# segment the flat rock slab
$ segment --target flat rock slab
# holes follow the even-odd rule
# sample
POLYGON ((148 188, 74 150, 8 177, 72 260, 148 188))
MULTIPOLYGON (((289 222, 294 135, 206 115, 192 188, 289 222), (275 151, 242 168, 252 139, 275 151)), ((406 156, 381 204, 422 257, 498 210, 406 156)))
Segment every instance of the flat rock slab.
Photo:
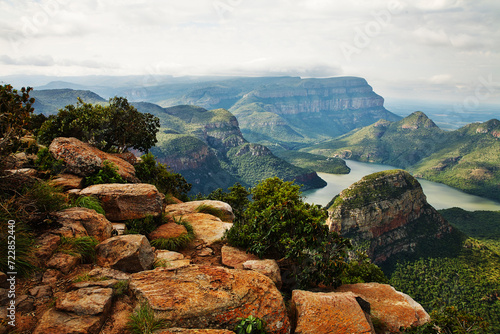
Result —
POLYGON ((121 235, 108 239, 96 246, 97 264, 102 267, 109 267, 118 270, 131 273, 151 269, 155 258, 153 250, 147 238, 142 235, 121 235))
POLYGON ((256 255, 248 253, 244 250, 235 247, 227 246, 223 246, 221 250, 222 259, 222 263, 227 266, 238 269, 243 269, 243 263, 250 260, 260 260, 256 255))
POLYGON ((100 200, 103 208, 106 212, 106 218, 112 221, 120 221, 132 219, 139 219, 144 218, 149 215, 156 216, 161 215, 163 204, 164 195, 160 193, 154 185, 141 183, 135 184, 106 184, 94 185, 81 190, 79 194, 83 196, 95 196, 100 200))
POLYGON ((96 315, 102 313, 106 314, 110 309, 112 300, 113 292, 112 288, 88 287, 68 292, 56 301, 56 309, 62 311, 73 312, 80 315, 96 315))
POLYGON ((213 200, 201 200, 199 201, 192 201, 183 203, 168 205, 166 206, 165 211, 166 214, 174 216, 180 216, 191 213, 198 213, 197 209, 201 206, 210 206, 221 211, 223 214, 222 221, 233 222, 235 217, 231 206, 225 202, 213 200))
POLYGON ((206 244, 209 245, 217 241, 221 240, 224 235, 225 231, 230 229, 233 224, 231 223, 224 222, 218 218, 209 214, 199 213, 191 213, 191 214, 182 215, 182 219, 188 221, 192 225, 196 238, 206 244))
POLYGON ((110 161, 118 167, 118 174, 126 180, 130 182, 138 182, 138 180, 135 176, 135 168, 128 162, 120 158, 102 151, 94 147, 75 138, 70 138, 60 137, 53 140, 49 147, 49 151, 55 159, 61 159, 65 162, 66 170, 69 173, 81 176, 88 176, 97 171, 103 166, 105 160, 110 161))
POLYGON ((80 263, 80 257, 64 253, 55 253, 46 264, 46 267, 60 270, 63 274, 67 274, 73 269, 80 263))
POLYGON ((299 290, 294 290, 292 294, 292 310, 297 314, 297 326, 295 332, 297 334, 331 334, 329 333, 342 334, 354 333, 363 334, 375 334, 372 324, 367 319, 367 317, 361 307, 358 303, 354 294, 349 292, 341 293, 317 293, 299 290))
POLYGON ((93 236, 100 242, 105 240, 111 237, 113 228, 112 223, 103 215, 96 212, 95 210, 81 207, 73 207, 57 212, 53 215, 56 221, 64 226, 80 223, 83 226, 89 236, 93 236))
POLYGON ((130 290, 140 302, 148 302, 156 314, 164 318, 174 326, 185 328, 209 328, 218 329, 231 328, 239 322, 238 318, 245 318, 252 315, 266 321, 268 333, 275 333, 286 334, 290 333, 290 325, 282 295, 269 278, 257 272, 206 266, 191 266, 174 270, 163 268, 133 274, 129 286, 130 290))
POLYGON ((58 311, 55 309, 50 309, 44 313, 33 333, 34 334, 98 334, 104 321, 104 315, 93 316, 85 315, 81 316, 74 313, 70 313, 58 311))
POLYGON ((397 291, 391 286, 386 284, 372 283, 359 283, 357 284, 343 285, 337 289, 337 291, 346 292, 351 292, 370 303, 372 316, 376 317, 386 326, 388 330, 398 332, 400 327, 420 326, 430 321, 430 317, 421 305, 413 300, 410 296, 397 291))

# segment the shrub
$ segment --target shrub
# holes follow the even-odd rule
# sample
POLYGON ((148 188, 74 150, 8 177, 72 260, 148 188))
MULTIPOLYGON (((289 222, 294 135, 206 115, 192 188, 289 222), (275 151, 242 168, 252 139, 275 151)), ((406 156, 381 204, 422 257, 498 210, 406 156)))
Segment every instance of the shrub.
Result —
POLYGON ((371 262, 371 261, 367 254, 365 247, 355 246, 355 248, 349 252, 349 259, 346 265, 345 270, 342 275, 342 284, 347 284, 364 283, 375 282, 384 284, 388 284, 388 280, 381 268, 371 262))
POLYGON ((159 191, 165 194, 170 194, 183 200, 187 200, 187 194, 191 189, 191 184, 189 184, 181 174, 175 173, 169 169, 169 168, 166 164, 158 163, 157 162, 153 154, 149 153, 141 156, 141 162, 135 166, 136 172, 136 176, 143 182, 155 185, 159 191))
POLYGON ((118 297, 124 295, 128 290, 129 286, 129 282, 125 280, 119 280, 118 282, 114 284, 113 289, 113 295, 114 297, 118 297))
POLYGON ((266 334, 265 329, 266 325, 264 321, 251 315, 249 317, 245 318, 238 318, 239 322, 235 329, 236 333, 237 334, 266 334))
POLYGON ((159 219, 149 215, 142 219, 129 220, 125 222, 126 228, 126 234, 138 234, 147 235, 153 231, 158 227, 161 222, 161 218, 159 219))
POLYGON ((134 334, 152 334, 156 330, 163 328, 167 326, 166 320, 156 318, 152 309, 146 302, 140 305, 139 309, 129 316, 129 320, 127 326, 130 331, 134 334))
POLYGON ((84 181, 85 187, 92 185, 98 184, 117 183, 127 183, 118 173, 118 167, 114 164, 108 160, 104 160, 103 165, 98 171, 89 176, 85 177, 84 181))
POLYGON ((195 200, 201 200, 205 199, 222 201, 229 204, 232 208, 235 216, 235 220, 241 220, 244 212, 250 203, 249 198, 250 194, 246 188, 239 183, 235 183, 233 186, 228 188, 229 192, 225 192, 220 188, 213 191, 207 196, 199 194, 194 197, 195 200))
POLYGON ((56 175, 62 172, 65 168, 63 160, 55 160, 50 153, 48 148, 41 148, 37 153, 37 158, 34 162, 36 168, 40 171, 46 171, 52 175, 56 175))
POLYGON ((68 238, 63 236, 61 239, 61 243, 56 251, 69 254, 75 256, 80 256, 83 263, 90 262, 94 262, 96 257, 95 248, 99 243, 94 237, 87 236, 75 238, 68 238))
POLYGON ((262 181, 251 190, 253 200, 244 214, 242 221, 236 221, 231 229, 227 232, 226 236, 230 244, 246 248, 250 252, 262 257, 267 256, 289 259, 292 276, 300 287, 307 287, 316 285, 320 283, 327 285, 337 286, 341 284, 340 276, 345 266, 345 260, 350 243, 347 239, 342 238, 336 233, 330 233, 324 223, 327 213, 318 206, 304 203, 301 197, 300 187, 292 182, 285 182, 276 177, 262 181))

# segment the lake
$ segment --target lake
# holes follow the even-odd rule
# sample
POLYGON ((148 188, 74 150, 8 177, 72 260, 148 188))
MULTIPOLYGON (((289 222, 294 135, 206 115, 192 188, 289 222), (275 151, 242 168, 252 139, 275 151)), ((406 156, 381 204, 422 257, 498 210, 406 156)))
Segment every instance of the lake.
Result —
MULTIPOLYGON (((465 210, 472 211, 483 210, 500 211, 500 203, 481 197, 468 194, 446 185, 421 179, 418 179, 421 185, 429 203, 437 209, 444 209, 454 207, 459 207, 465 210)), ((347 166, 351 168, 350 174, 338 174, 318 173, 318 175, 328 183, 326 187, 320 189, 310 190, 303 193, 306 202, 325 205, 336 195, 341 191, 362 178, 363 176, 384 170, 395 169, 397 167, 379 164, 375 164, 346 160, 347 166)))

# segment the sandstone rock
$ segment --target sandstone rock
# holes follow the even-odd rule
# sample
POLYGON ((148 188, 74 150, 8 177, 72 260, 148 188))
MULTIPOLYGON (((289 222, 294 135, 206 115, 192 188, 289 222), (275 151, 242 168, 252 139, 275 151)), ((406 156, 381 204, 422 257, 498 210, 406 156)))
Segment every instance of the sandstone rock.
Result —
POLYGON ((47 269, 44 274, 42 278, 42 283, 46 285, 55 286, 57 282, 63 275, 59 270, 53 269, 47 269))
POLYGON ((113 228, 112 235, 123 235, 126 229, 126 225, 123 223, 112 223, 113 228))
POLYGON ((37 286, 29 290, 29 292, 33 297, 38 298, 48 298, 52 297, 52 288, 48 285, 40 285, 42 286, 37 286))
POLYGON ((187 235, 188 233, 186 227, 182 225, 174 223, 167 223, 160 226, 152 232, 149 235, 149 239, 152 240, 158 239, 162 238, 167 239, 179 237, 183 235, 187 235))
POLYGON ((351 292, 370 303, 372 316, 377 318, 392 332, 399 332, 400 327, 420 326, 426 323, 431 319, 422 306, 407 295, 397 291, 391 286, 386 284, 372 283, 357 283, 359 284, 344 285, 338 288, 337 291, 347 292, 351 292))
POLYGON ((147 184, 101 184, 88 187, 80 191, 80 195, 87 196, 93 195, 100 200, 103 208, 106 212, 106 218, 112 221, 119 221, 131 219, 139 219, 144 218, 149 215, 156 216, 161 215, 163 204, 164 195, 159 192, 154 185, 147 184))
POLYGON ((165 213, 169 215, 176 216, 182 216, 186 214, 193 213, 197 213, 197 208, 203 205, 213 207, 220 210, 224 215, 223 220, 225 221, 232 222, 234 219, 234 214, 232 209, 230 205, 226 203, 221 201, 209 200, 203 200, 199 201, 194 201, 183 203, 177 204, 167 205, 165 209, 165 213))
POLYGON ((233 224, 229 223, 223 222, 218 218, 208 214, 198 213, 192 213, 181 216, 183 219, 187 221, 192 225, 196 239, 200 240, 208 245, 220 240, 224 235, 225 231, 231 228, 233 224))
POLYGON ((214 254, 214 250, 208 247, 205 247, 198 251, 197 250, 197 255, 201 257, 205 257, 210 256, 214 254))
POLYGON ((156 334, 235 334, 235 332, 229 330, 221 329, 223 330, 211 329, 194 329, 174 328, 170 328, 170 329, 158 331, 156 334))
POLYGON ((183 260, 185 256, 180 253, 175 252, 166 250, 155 250, 156 260, 174 261, 179 260, 183 260))
POLYGON ((76 175, 70 174, 59 174, 58 177, 50 181, 51 184, 57 187, 61 187, 63 190, 76 189, 80 189, 82 188, 83 178, 76 175))
POLYGON ((2 272, 0 272, 0 288, 9 288, 9 284, 7 280, 7 278, 8 278, 6 274, 2 272))
POLYGON ((270 278, 275 283, 277 288, 281 290, 282 283, 281 278, 280 269, 276 261, 269 259, 263 260, 251 260, 247 261, 242 264, 243 268, 256 271, 270 278))
POLYGON ((426 202, 426 198, 418 181, 407 172, 402 170, 396 170, 377 173, 366 176, 340 193, 338 198, 328 210, 329 215, 327 223, 331 230, 355 241, 369 241, 370 244, 368 254, 374 263, 381 264, 393 255, 404 252, 414 253, 420 243, 427 243, 432 239, 439 245, 439 239, 452 232, 452 228, 436 210, 426 202), (435 231, 434 233, 422 232, 430 229, 435 231), (429 226, 419 230, 419 226, 429 226))
POLYGON ((104 215, 98 213, 94 210, 80 207, 73 207, 55 213, 54 216, 57 222, 66 226, 79 223, 83 226, 89 236, 93 236, 100 242, 112 237, 112 224, 108 221, 104 215))
POLYGON ((131 164, 124 160, 107 153, 103 152, 98 149, 75 138, 67 138, 61 137, 53 140, 49 147, 49 150, 53 157, 57 159, 62 159, 65 163, 67 172, 81 176, 87 176, 95 172, 102 167, 105 160, 110 161, 118 167, 118 174, 128 181, 131 182, 137 182, 138 181, 135 175, 135 169, 131 164))
POLYGON ((290 333, 290 326, 285 305, 282 296, 270 279, 257 272, 206 266, 192 266, 174 270, 163 268, 133 274, 129 287, 139 302, 148 302, 155 312, 163 317, 173 325, 185 328, 230 328, 236 325, 239 317, 246 317, 252 315, 266 321, 268 332, 273 333, 290 333))
POLYGON ((162 267, 171 270, 177 269, 189 266, 191 264, 191 260, 187 259, 182 259, 184 260, 167 261, 163 260, 159 260, 155 261, 155 266, 158 267, 162 267))
POLYGON ((130 316, 133 312, 132 306, 133 302, 129 300, 125 296, 125 300, 123 300, 124 296, 115 302, 110 312, 110 315, 103 327, 101 331, 102 334, 116 334, 131 333, 127 328, 128 321, 130 316))
POLYGON ((35 245, 35 257, 42 261, 46 260, 46 259, 50 258, 54 251, 56 250, 60 243, 61 237, 58 235, 50 233, 45 233, 38 238, 37 239, 35 245))
POLYGON ((222 258, 222 263, 226 266, 238 269, 243 269, 243 263, 250 260, 260 260, 256 255, 248 253, 245 251, 234 247, 228 246, 223 246, 221 250, 222 258))
POLYGON ((78 265, 80 261, 80 257, 79 257, 64 253, 55 253, 47 263, 46 266, 49 268, 56 269, 60 270, 63 274, 67 274, 78 265))
POLYGON ((125 280, 129 280, 130 278, 130 274, 128 274, 122 271, 114 269, 97 267, 88 273, 90 277, 94 277, 100 279, 108 279, 125 280))
MULTIPOLYGON (((80 221, 74 221, 71 219, 65 219, 61 215, 61 219, 58 223, 63 226, 57 229, 52 231, 55 234, 57 234, 62 237, 69 238, 78 238, 83 237, 88 235, 87 231, 83 225, 80 221)), ((59 212, 55 212, 57 213, 53 213, 53 217, 57 220, 59 216, 59 212)))
POLYGON ((108 280, 96 281, 85 281, 73 283, 67 288, 67 291, 71 291, 80 289, 85 288, 109 288, 113 289, 115 285, 119 282, 119 280, 113 279, 106 279, 108 280))
POLYGON ((104 315, 92 316, 86 315, 80 316, 73 313, 69 313, 58 311, 55 309, 50 309, 44 313, 34 331, 33 334, 97 334, 102 326, 104 319, 104 315))
POLYGON ((123 235, 110 238, 101 243, 96 247, 97 259, 97 263, 99 266, 108 267, 127 272, 134 272, 151 269, 154 261, 154 253, 146 237, 142 235, 123 235))
POLYGON ((5 172, 6 174, 27 176, 28 177, 33 177, 37 176, 38 173, 36 169, 30 168, 23 168, 19 169, 5 170, 5 172))
POLYGON ((373 326, 356 300, 356 296, 352 293, 317 293, 299 290, 294 290, 292 294, 292 309, 295 313, 297 317, 297 326, 295 332, 297 334, 358 333, 375 333, 373 326))
POLYGON ((102 313, 106 314, 110 310, 113 294, 113 290, 109 288, 88 287, 68 292, 56 301, 56 309, 60 311, 73 312, 79 315, 96 315, 102 313))
POLYGON ((31 312, 35 309, 34 302, 34 298, 30 296, 26 295, 16 295, 15 304, 16 308, 16 312, 22 313, 22 314, 31 312))

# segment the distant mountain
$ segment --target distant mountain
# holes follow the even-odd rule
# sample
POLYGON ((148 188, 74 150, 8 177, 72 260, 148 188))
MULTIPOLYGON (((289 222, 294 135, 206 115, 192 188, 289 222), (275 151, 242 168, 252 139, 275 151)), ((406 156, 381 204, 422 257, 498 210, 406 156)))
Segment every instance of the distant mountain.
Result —
POLYGON ((500 121, 495 119, 482 123, 473 123, 454 131, 444 131, 437 127, 423 112, 415 112, 405 118, 396 122, 381 120, 374 124, 358 130, 353 131, 341 137, 304 149, 304 151, 329 157, 339 157, 353 160, 387 164, 406 169, 413 172, 415 176, 447 184, 470 193, 494 199, 500 201, 500 121))
POLYGON ((95 93, 87 90, 59 89, 50 89, 48 90, 33 90, 29 96, 35 98, 34 108, 36 113, 48 115, 57 114, 58 110, 65 107, 67 105, 75 105, 80 97, 84 102, 93 104, 100 103, 104 103, 108 102, 95 93))

